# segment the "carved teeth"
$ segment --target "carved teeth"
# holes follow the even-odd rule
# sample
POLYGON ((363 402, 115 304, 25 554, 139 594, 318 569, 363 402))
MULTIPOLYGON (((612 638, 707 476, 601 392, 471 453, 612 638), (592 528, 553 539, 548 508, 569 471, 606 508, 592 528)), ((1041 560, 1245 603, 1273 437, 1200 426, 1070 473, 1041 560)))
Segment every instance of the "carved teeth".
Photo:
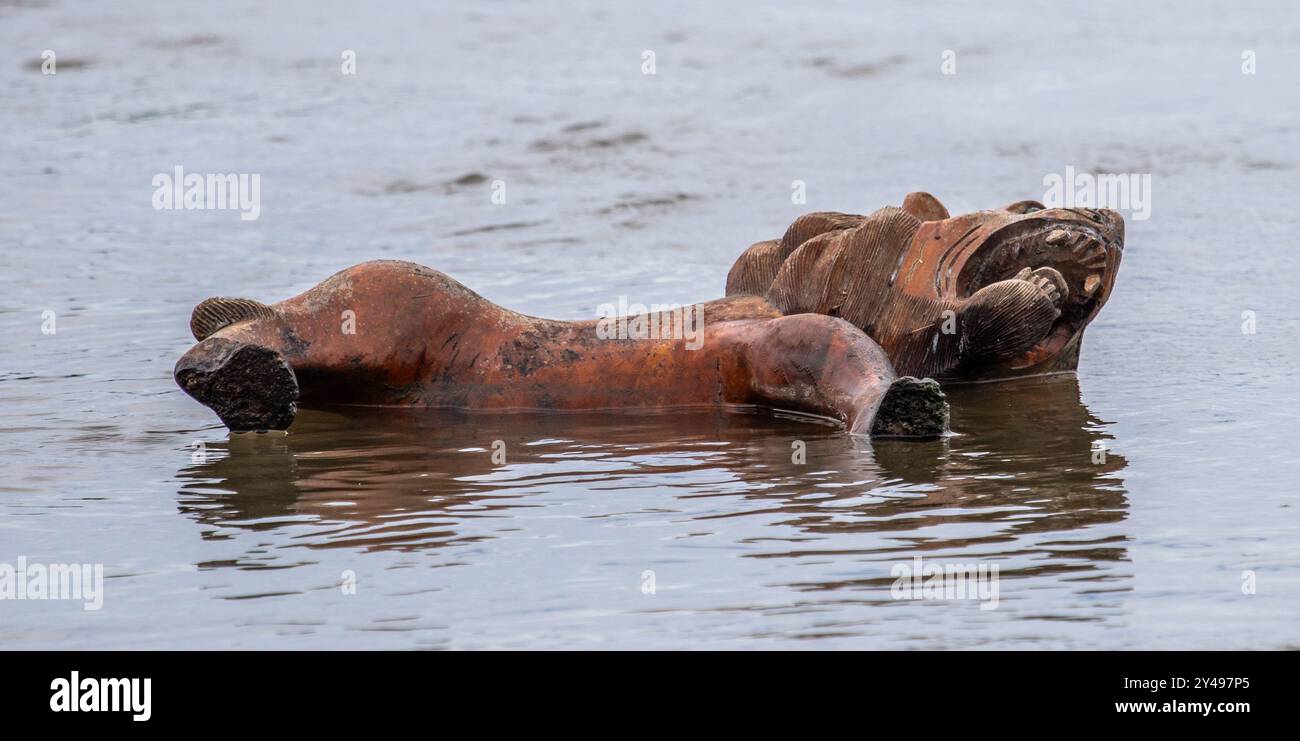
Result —
POLYGON ((1106 256, 1104 248, 1098 242, 1092 241, 1089 248, 1086 253, 1080 261, 1083 266, 1090 268, 1099 269, 1105 266, 1106 262, 1106 256))
POLYGON ((1070 235, 1064 229, 1055 229, 1048 234, 1045 240, 1048 245, 1057 245, 1066 241, 1070 235))
POLYGON ((1092 296, 1096 291, 1100 284, 1101 280, 1100 275, 1095 273, 1088 275, 1083 284, 1083 293, 1087 296, 1092 296))

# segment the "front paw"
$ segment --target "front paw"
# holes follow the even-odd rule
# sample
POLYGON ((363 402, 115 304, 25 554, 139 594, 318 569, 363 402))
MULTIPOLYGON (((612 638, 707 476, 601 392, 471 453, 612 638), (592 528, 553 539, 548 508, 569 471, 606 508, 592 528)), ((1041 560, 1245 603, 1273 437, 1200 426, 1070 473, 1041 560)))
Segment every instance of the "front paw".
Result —
POLYGON ((1034 269, 1025 267, 1013 279, 1025 281, 1034 286, 1059 309, 1068 297, 1069 291, 1066 281, 1061 273, 1052 267, 1041 267, 1034 269))
POLYGON ((1059 302, 1064 299, 1063 287, 1055 284, 1050 274, 1056 272, 1050 268, 1040 268, 1041 273, 1032 270, 1028 276, 996 282, 978 291, 965 302, 960 311, 958 325, 961 330, 961 338, 958 347, 963 362, 1005 361, 1023 354, 1046 336, 1061 313, 1059 302))

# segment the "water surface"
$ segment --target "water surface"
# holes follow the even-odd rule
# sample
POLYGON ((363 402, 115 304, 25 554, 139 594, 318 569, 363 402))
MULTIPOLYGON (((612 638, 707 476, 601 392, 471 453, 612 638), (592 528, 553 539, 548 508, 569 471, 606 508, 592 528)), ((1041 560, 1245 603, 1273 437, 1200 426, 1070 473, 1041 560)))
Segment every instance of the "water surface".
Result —
POLYGON ((105 564, 104 609, 87 613, 78 602, 0 602, 0 646, 7 648, 1057 648, 1279 648, 1300 646, 1300 523, 1296 512, 1297 214, 1295 203, 1300 25, 1287 4, 1156 3, 1141 15, 1122 2, 1054 12, 1042 5, 885 7, 667 3, 617 10, 604 3, 452 5, 399 2, 383 13, 355 3, 0 3, 0 552, 0 559, 105 564), (925 188, 959 212, 1042 196, 1042 178, 1067 167, 1153 174, 1152 218, 1128 223, 1128 247, 1112 300, 1087 333, 1078 375, 950 389, 955 436, 934 443, 866 442, 805 420, 756 413, 501 415, 306 409, 288 434, 230 435, 170 380, 193 304, 212 294, 280 300, 366 258, 405 258, 441 269, 496 302, 536 315, 585 319, 603 302, 682 303, 717 298, 733 258, 807 210, 869 211, 925 188), (261 173, 261 218, 244 222, 233 212, 154 211, 151 178, 180 164, 188 171, 261 173), (914 559, 999 565, 1000 602, 893 600, 892 567, 914 559), (32 69, 45 48, 59 53, 57 76, 32 69), (358 75, 338 74, 342 49, 357 51, 358 75), (944 49, 957 51, 957 75, 939 74, 944 49), (1258 74, 1241 74, 1242 50, 1257 51, 1258 74), (506 182, 507 204, 490 203, 491 180, 506 182), (791 181, 805 181, 807 204, 791 204, 791 181), (656 51, 656 75, 641 74, 644 50, 656 51), (56 312, 57 333, 41 334, 43 311, 56 312), (1255 314, 1256 333, 1242 332, 1244 310, 1255 314))

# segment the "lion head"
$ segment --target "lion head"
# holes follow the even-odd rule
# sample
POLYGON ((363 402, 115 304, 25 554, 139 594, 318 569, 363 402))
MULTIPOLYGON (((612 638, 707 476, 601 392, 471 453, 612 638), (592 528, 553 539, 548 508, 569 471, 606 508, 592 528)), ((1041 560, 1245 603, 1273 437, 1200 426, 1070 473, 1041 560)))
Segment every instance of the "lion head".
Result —
POLYGON ((1124 223, 1120 214, 1107 209, 1047 208, 1035 201, 1022 201, 1000 208, 952 217, 938 200, 926 193, 912 193, 900 208, 886 207, 868 216, 818 212, 799 217, 781 239, 758 243, 741 255, 728 276, 727 295, 762 295, 784 314, 817 313, 839 316, 855 324, 883 346, 900 374, 933 376, 945 380, 983 380, 1075 370, 1084 329, 1110 297, 1123 251, 1124 223))

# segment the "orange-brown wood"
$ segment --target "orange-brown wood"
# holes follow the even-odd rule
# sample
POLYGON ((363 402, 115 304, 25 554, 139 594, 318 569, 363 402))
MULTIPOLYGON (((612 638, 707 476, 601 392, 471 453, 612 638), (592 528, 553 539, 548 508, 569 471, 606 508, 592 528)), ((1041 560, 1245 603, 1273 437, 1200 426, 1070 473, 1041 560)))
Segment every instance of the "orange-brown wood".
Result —
POLYGON ((781 240, 757 243, 740 256, 728 275, 727 296, 762 295, 784 314, 812 312, 845 318, 881 344, 900 374, 931 375, 947 381, 982 380, 1076 369, 1083 331, 1110 296, 1123 252, 1124 224, 1119 213, 1103 209, 1044 209, 1041 204, 1026 200, 1003 208, 951 217, 939 201, 924 192, 909 195, 901 208, 886 207, 866 217, 824 212, 799 217, 781 240))
POLYGON ((879 345, 846 321, 823 315, 782 316, 766 300, 755 297, 729 297, 702 306, 704 322, 697 344, 666 321, 667 337, 624 339, 601 337, 597 320, 569 322, 530 317, 495 305, 442 273, 411 263, 378 260, 345 270, 300 295, 270 306, 244 300, 212 299, 197 307, 193 324, 202 340, 177 362, 177 382, 237 430, 288 426, 294 412, 285 390, 292 380, 303 403, 418 406, 439 408, 573 410, 645 407, 765 405, 839 419, 852 432, 869 433, 878 407, 897 376, 879 345))

